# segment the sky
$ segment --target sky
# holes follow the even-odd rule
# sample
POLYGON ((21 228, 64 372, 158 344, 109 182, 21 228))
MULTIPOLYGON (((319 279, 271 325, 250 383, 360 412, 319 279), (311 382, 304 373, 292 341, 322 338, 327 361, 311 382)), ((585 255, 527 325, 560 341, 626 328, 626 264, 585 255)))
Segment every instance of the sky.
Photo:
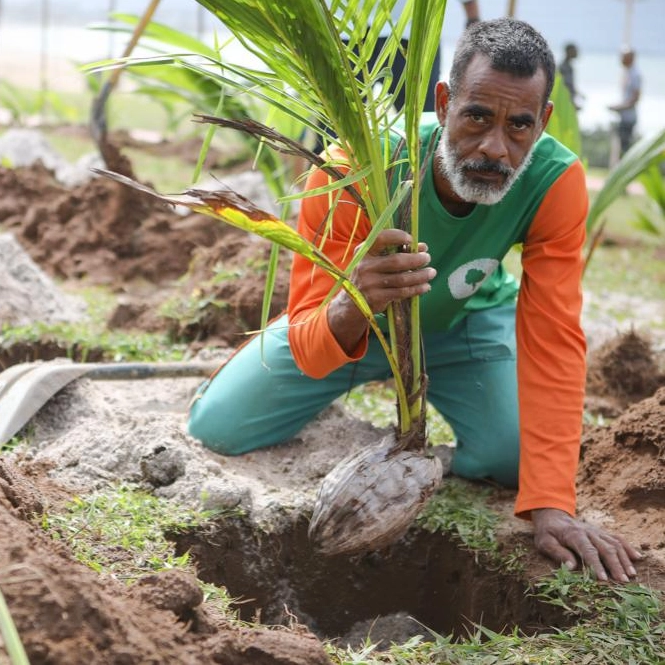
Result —
MULTIPOLYGON (((582 50, 590 52, 617 52, 626 38, 626 7, 630 1, 633 8, 629 39, 640 54, 665 55, 665 0, 515 0, 517 17, 530 22, 544 34, 554 50, 560 50, 566 41, 576 41, 582 50)), ((49 0, 46 4, 49 8, 49 19, 57 23, 101 20, 109 9, 136 14, 144 11, 149 0, 94 0, 88 3, 77 0, 49 0)), ((194 0, 161 0, 155 18, 160 21, 194 29, 204 12, 194 0)), ((11 21, 19 17, 38 20, 43 0, 2 0, 0 21, 11 21)), ((443 34, 454 40, 460 33, 463 22, 463 13, 458 0, 447 0, 446 21, 443 34)), ((482 18, 493 18, 505 15, 509 0, 479 0, 482 18)))
MULTIPOLYGON (((577 42, 581 51, 600 53, 617 53, 627 39, 640 55, 665 56, 665 0, 632 0, 631 20, 626 20, 627 0, 516 0, 516 17, 529 22, 544 35, 556 53, 562 51, 564 44, 569 41, 577 42), (627 27, 631 28, 627 35, 627 27)), ((458 0, 448 0, 443 34, 459 35, 463 22, 463 11, 458 0)), ((487 19, 506 15, 508 0, 478 0, 482 18, 487 19)))

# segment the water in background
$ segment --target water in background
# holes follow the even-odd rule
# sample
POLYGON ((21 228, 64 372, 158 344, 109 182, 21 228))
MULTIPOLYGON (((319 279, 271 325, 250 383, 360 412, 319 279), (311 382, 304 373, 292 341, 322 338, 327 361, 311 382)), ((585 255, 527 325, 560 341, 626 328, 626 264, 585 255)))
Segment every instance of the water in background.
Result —
MULTIPOLYGON (((10 10, 14 4, 25 14, 4 13, 0 25, 0 78, 28 87, 56 90, 85 90, 85 82, 76 65, 120 55, 127 40, 126 36, 90 30, 87 26, 95 20, 99 23, 104 22, 108 6, 95 5, 96 12, 92 15, 92 5, 87 5, 90 15, 81 15, 77 24, 69 15, 66 22, 52 11, 47 32, 40 30, 38 6, 32 8, 32 21, 27 21, 30 1, 22 0, 20 4, 4 1, 10 10)), ((617 52, 611 49, 600 51, 586 50, 583 40, 579 39, 580 55, 575 64, 578 89, 586 96, 579 118, 581 127, 587 130, 609 127, 616 115, 607 110, 608 105, 619 101, 621 68, 617 52)), ((638 132, 644 135, 660 131, 665 127, 665 52, 653 50, 650 54, 638 52, 637 64, 643 75, 643 92, 639 106, 638 132)), ((177 3, 188 20, 181 20, 174 11, 164 12, 169 2, 175 8, 177 0, 164 0, 155 18, 193 33, 200 31, 204 40, 212 44, 212 29, 218 25, 210 16, 200 13, 200 7, 191 0, 177 3)), ((441 77, 446 78, 454 44, 462 24, 461 10, 456 2, 450 0, 443 35, 444 51, 441 77)), ((136 12, 145 9, 145 0, 125 1, 115 0, 116 11, 136 12)), ((240 46, 230 46, 225 53, 227 58, 248 64, 252 61, 240 46)), ((517 3, 530 11, 545 6, 534 0, 521 0, 517 3)), ((481 0, 485 18, 492 18, 491 8, 498 0, 481 0)), ((565 33, 575 37, 572 26, 569 31, 548 38, 556 50, 565 33)), ((606 9, 615 5, 615 14, 622 3, 618 0, 602 0, 606 9)), ((575 0, 579 3, 593 4, 599 0, 575 0)), ((665 9, 665 0, 657 0, 659 10, 665 9)), ((639 0, 647 5, 655 0, 639 0)))

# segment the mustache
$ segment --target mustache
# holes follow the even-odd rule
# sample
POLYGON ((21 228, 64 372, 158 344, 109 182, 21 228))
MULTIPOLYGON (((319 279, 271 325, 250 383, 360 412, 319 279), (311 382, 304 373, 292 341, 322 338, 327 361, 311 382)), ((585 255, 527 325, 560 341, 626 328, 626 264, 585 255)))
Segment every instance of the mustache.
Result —
POLYGON ((487 159, 482 159, 480 160, 471 160, 465 161, 459 165, 464 171, 473 172, 494 173, 508 177, 511 176, 514 171, 513 169, 501 163, 487 159))

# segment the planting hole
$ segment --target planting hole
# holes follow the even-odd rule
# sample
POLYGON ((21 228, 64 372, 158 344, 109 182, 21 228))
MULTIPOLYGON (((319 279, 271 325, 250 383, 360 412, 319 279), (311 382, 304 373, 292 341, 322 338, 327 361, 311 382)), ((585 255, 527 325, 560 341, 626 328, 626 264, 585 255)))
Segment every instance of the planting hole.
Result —
POLYGON ((359 646, 369 635, 372 642, 388 647, 391 642, 402 643, 415 634, 431 637, 430 629, 440 634, 465 635, 477 623, 496 631, 519 626, 524 633, 531 634, 546 626, 564 625, 560 611, 528 594, 526 583, 515 574, 489 569, 479 562, 477 553, 462 550, 443 534, 433 534, 415 527, 394 546, 383 551, 354 557, 342 555, 325 557, 314 551, 307 537, 307 521, 301 518, 280 534, 258 532, 242 519, 219 522, 215 528, 175 536, 178 555, 190 550, 201 579, 226 588, 232 597, 238 599, 237 608, 242 619, 270 625, 288 624, 295 618, 322 639, 338 640, 341 645, 359 646))

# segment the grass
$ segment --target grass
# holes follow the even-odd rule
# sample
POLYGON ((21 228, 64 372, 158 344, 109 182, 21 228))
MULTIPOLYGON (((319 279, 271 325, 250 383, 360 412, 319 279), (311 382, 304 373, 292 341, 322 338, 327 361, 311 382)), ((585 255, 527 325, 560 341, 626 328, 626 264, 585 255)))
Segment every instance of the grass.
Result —
POLYGON ((53 343, 65 350, 67 356, 85 362, 91 351, 101 352, 105 359, 118 362, 184 360, 187 354, 187 345, 177 343, 168 334, 108 330, 105 322, 116 306, 116 298, 109 290, 101 287, 83 287, 76 290, 76 294, 85 300, 88 317, 80 322, 47 324, 38 321, 24 326, 0 325, 0 347, 8 348, 16 344, 44 344, 53 343))
POLYGON ((475 488, 470 492, 468 483, 455 478, 448 478, 436 495, 425 507, 418 518, 418 523, 427 530, 433 532, 439 531, 450 534, 463 548, 476 554, 483 554, 486 560, 507 570, 516 568, 515 562, 519 558, 513 552, 510 556, 510 565, 500 553, 496 536, 496 528, 500 519, 500 515, 487 506, 487 498, 490 492, 488 488, 475 488))
POLYGON ((193 511, 173 504, 131 485, 120 485, 109 489, 93 493, 83 497, 75 497, 60 514, 52 513, 43 515, 42 526, 55 540, 64 541, 68 544, 76 559, 98 572, 110 573, 127 581, 134 581, 145 573, 176 568, 191 568, 188 554, 174 558, 172 544, 167 541, 164 534, 170 531, 176 532, 199 526, 209 517, 209 513, 193 511))
POLYGON ((92 325, 67 323, 47 324, 36 322, 29 325, 13 327, 4 325, 0 328, 0 347, 9 348, 16 344, 38 345, 45 344, 54 344, 63 349, 67 358, 75 358, 79 361, 86 362, 91 351, 102 354, 106 360, 114 362, 184 360, 187 353, 187 346, 175 343, 166 335, 160 334, 99 330, 92 325))
MULTIPOLYGON (((208 520, 220 515, 220 511, 198 511, 180 506, 129 484, 120 484, 88 495, 75 497, 61 511, 48 513, 42 517, 41 526, 54 540, 63 541, 68 545, 76 559, 100 574, 109 574, 129 584, 147 574, 176 569, 197 575, 188 553, 175 557, 173 542, 167 539, 166 535, 204 526, 208 520)), ((225 589, 207 583, 199 582, 205 600, 231 620, 236 619, 236 612, 231 607, 232 599, 225 589)), ((237 509, 223 512, 226 516, 240 514, 237 509)))
POLYGON ((431 665, 445 663, 451 665, 565 665, 599 665, 653 664, 665 662, 665 625, 662 620, 662 601, 649 589, 636 585, 616 586, 600 585, 588 576, 561 568, 551 577, 534 583, 533 593, 547 602, 563 607, 578 622, 566 630, 553 630, 529 636, 516 629, 500 633, 478 626, 466 637, 459 639, 424 630, 423 637, 414 637, 405 644, 393 645, 387 652, 378 652, 369 642, 363 650, 329 649, 333 661, 339 665, 431 665))

